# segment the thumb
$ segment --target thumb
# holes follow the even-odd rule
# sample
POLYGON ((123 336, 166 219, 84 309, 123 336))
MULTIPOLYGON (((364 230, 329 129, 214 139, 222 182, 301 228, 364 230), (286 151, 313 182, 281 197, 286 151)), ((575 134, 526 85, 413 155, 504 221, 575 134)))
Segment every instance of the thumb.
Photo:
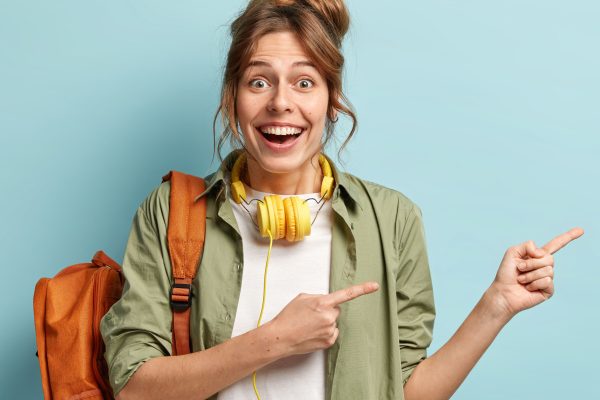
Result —
POLYGON ((537 247, 533 241, 529 240, 516 246, 516 251, 519 257, 522 258, 528 257, 533 258, 539 258, 543 257, 546 253, 546 251, 537 247))

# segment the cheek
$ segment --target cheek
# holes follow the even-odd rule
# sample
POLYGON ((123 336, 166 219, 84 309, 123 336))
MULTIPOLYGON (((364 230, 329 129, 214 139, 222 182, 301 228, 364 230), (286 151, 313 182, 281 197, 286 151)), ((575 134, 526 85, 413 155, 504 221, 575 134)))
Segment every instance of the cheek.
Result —
POLYGON ((237 93, 236 103, 236 112, 240 120, 246 119, 254 114, 257 104, 256 100, 247 90, 239 89, 237 93))
POLYGON ((243 93, 238 92, 238 94, 235 103, 236 113, 240 119, 247 113, 247 105, 248 103, 243 93))
POLYGON ((313 123, 320 123, 326 119, 328 103, 328 98, 324 98, 320 96, 313 99, 313 100, 306 104, 305 113, 310 118, 313 123))
POLYGON ((326 91, 320 96, 319 107, 319 113, 321 117, 321 118, 326 119, 329 103, 329 96, 327 91, 326 91))
POLYGON ((235 111, 237 121, 241 129, 240 134, 244 136, 247 131, 247 127, 250 122, 252 118, 251 110, 249 108, 251 105, 251 103, 247 101, 247 96, 241 95, 238 91, 238 96, 235 103, 236 110, 235 111))

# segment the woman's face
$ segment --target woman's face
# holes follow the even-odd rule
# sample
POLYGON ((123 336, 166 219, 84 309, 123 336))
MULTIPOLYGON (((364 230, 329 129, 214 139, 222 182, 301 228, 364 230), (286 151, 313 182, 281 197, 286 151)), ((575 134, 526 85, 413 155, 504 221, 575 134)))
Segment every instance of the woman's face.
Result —
POLYGON ((325 80, 307 56, 296 36, 290 32, 269 33, 260 38, 257 48, 239 82, 236 102, 237 116, 247 150, 256 161, 259 168, 268 173, 280 174, 293 173, 289 176, 298 176, 298 173, 315 173, 314 165, 318 166, 318 158, 314 158, 312 167, 311 159, 318 156, 325 124, 328 104, 328 88, 325 80))

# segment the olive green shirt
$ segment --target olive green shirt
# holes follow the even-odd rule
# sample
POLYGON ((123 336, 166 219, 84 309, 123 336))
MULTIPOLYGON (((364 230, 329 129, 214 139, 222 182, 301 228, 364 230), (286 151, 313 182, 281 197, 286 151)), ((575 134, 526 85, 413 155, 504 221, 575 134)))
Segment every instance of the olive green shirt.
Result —
MULTIPOLYGON (((325 399, 403 399, 403 386, 419 362, 427 357, 426 349, 431 344, 435 315, 434 300, 426 247, 421 211, 412 201, 399 192, 339 171, 329 158, 336 184, 331 202, 334 215, 332 228, 330 292, 367 281, 376 281, 381 285, 379 290, 340 305, 341 312, 337 321, 339 333, 336 343, 327 350, 325 399)), ((142 363, 151 358, 171 355, 172 313, 169 303, 169 294, 172 278, 167 242, 170 181, 156 187, 140 205, 134 217, 123 261, 123 270, 126 280, 122 296, 101 320, 101 331, 106 347, 105 357, 109 367, 110 381, 116 396, 142 363)), ((234 151, 225 158, 218 171, 206 177, 207 188, 199 197, 207 196, 207 213, 205 246, 198 273, 193 282, 191 320, 192 351, 201 351, 224 342, 231 337, 244 269, 242 241, 230 201, 229 173, 235 156, 234 151)))

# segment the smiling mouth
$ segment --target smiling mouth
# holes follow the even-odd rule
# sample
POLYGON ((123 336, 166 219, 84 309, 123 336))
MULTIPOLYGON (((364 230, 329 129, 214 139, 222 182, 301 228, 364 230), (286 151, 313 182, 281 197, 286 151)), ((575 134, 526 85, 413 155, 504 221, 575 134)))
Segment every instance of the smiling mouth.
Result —
POLYGON ((275 129, 269 128, 264 129, 258 128, 257 129, 263 136, 266 140, 272 143, 279 144, 283 144, 295 140, 304 133, 307 129, 303 129, 298 132, 299 128, 298 129, 288 128, 279 128, 275 129))

